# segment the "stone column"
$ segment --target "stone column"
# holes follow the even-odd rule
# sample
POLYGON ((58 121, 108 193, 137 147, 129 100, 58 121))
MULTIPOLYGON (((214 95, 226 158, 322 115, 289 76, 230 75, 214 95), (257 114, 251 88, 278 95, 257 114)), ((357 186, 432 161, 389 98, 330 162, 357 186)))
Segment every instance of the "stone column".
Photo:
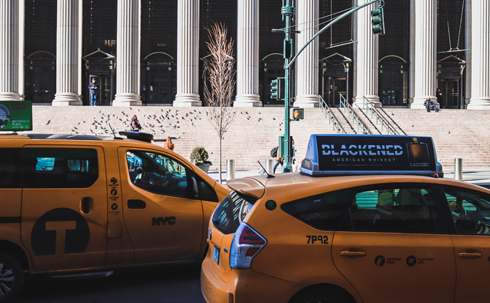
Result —
POLYGON ((53 106, 59 106, 82 105, 79 89, 79 69, 81 57, 79 51, 79 28, 80 24, 79 15, 79 0, 57 0, 57 30, 56 63, 56 92, 55 97, 52 103, 53 106))
POLYGON ((490 2, 487 0, 472 0, 472 38, 471 49, 472 53, 471 68, 471 98, 467 109, 481 109, 490 110, 490 2))
POLYGON ((202 106, 199 94, 199 18, 200 0, 179 0, 178 3, 177 53, 177 93, 174 101, 173 106, 202 106))
POLYGON ((118 0, 117 15, 117 39, 116 58, 117 62, 116 73, 116 94, 113 102, 113 106, 119 106, 142 105, 141 98, 139 94, 140 82, 140 41, 141 43, 140 30, 141 0, 118 0))
POLYGON ((19 4, 18 0, 0 0, 0 100, 5 101, 17 101, 21 100, 19 92, 19 8, 19 4))
MULTIPOLYGON (((296 88, 297 96, 293 106, 302 107, 319 107, 318 83, 319 70, 319 50, 318 37, 308 45, 308 46, 299 56, 296 62, 296 88)), ((318 30, 319 4, 319 0, 302 0, 297 2, 297 6, 296 19, 300 33, 296 35, 296 51, 299 51, 311 38, 318 30)))
POLYGON ((259 74, 258 65, 259 67, 259 0, 238 0, 237 7, 238 22, 237 37, 237 95, 234 104, 235 107, 255 107, 262 106, 258 90, 259 74))
MULTIPOLYGON (((361 108, 365 102, 364 96, 376 106, 374 107, 381 107, 378 94, 378 76, 379 40, 378 35, 373 34, 372 27, 372 23, 371 10, 375 8, 374 3, 366 8, 362 9, 357 12, 357 42, 357 77, 356 81, 357 85, 355 103, 361 108)), ((367 2, 367 0, 359 0, 357 5, 361 5, 367 2)))
POLYGON ((21 100, 25 100, 25 92, 24 81, 25 73, 24 69, 25 65, 24 61, 25 39, 25 0, 19 0, 19 54, 18 59, 19 63, 18 84, 19 89, 18 92, 20 96, 21 100))
POLYGON ((436 85, 436 76, 437 36, 437 0, 425 0, 423 1, 416 1, 415 6, 415 60, 413 63, 415 66, 415 86, 413 103, 411 105, 411 109, 425 109, 424 103, 428 98, 437 104, 437 99, 435 95, 436 85))

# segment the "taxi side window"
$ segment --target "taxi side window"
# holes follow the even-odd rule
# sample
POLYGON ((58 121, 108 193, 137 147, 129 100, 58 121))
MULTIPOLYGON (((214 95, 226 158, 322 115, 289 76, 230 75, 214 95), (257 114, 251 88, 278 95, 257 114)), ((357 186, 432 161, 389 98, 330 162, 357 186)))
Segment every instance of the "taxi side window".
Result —
POLYGON ((98 160, 97 151, 92 149, 45 148, 25 148, 23 151, 23 180, 24 188, 87 188, 94 184, 98 178, 98 160))
POLYGON ((371 231, 402 232, 439 232, 437 221, 437 213, 434 199, 432 191, 430 187, 424 188, 417 187, 403 188, 393 188, 387 187, 374 189, 358 191, 350 208, 350 221, 352 230, 371 231))
POLYGON ((21 148, 2 148, 0 151, 0 188, 21 188, 21 148))
POLYGON ((322 230, 330 230, 338 228, 341 222, 341 220, 348 206, 352 190, 350 189, 345 189, 343 190, 335 191, 309 197, 286 203, 281 206, 282 210, 299 220, 315 228, 322 230))
POLYGON ((444 188, 446 197, 451 213, 452 219, 456 229, 459 234, 469 234, 490 235, 490 197, 476 192, 462 190, 454 187, 445 186, 444 188))
POLYGON ((164 155, 146 151, 131 150, 126 152, 130 181, 136 186, 149 192, 157 194, 174 196, 179 197, 190 197, 188 176, 189 178, 189 174, 185 166, 173 159, 164 155))
POLYGON ((196 175, 196 177, 198 184, 201 200, 213 202, 220 202, 216 193, 213 187, 196 175))

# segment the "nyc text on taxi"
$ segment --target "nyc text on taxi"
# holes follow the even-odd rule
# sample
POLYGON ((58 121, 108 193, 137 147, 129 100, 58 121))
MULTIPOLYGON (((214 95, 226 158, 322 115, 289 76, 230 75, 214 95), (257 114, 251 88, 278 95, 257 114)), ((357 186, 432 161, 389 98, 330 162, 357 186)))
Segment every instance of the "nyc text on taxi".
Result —
POLYGON ((312 135, 306 157, 302 163, 301 172, 276 175, 273 179, 263 176, 240 179, 227 183, 233 190, 217 207, 210 221, 209 234, 210 247, 201 269, 201 286, 206 302, 240 303, 245 302, 327 302, 331 303, 348 302, 486 302, 488 298, 487 290, 490 262, 490 191, 476 185, 433 177, 438 169, 436 156, 432 141, 430 137, 312 135))
POLYGON ((0 302, 8 300, 19 293, 23 285, 24 273, 36 274, 41 273, 58 274, 72 272, 102 271, 116 268, 166 263, 200 262, 205 254, 207 226, 211 214, 218 203, 229 191, 176 153, 147 142, 117 138, 103 139, 93 136, 47 135, 0 135, 0 302))

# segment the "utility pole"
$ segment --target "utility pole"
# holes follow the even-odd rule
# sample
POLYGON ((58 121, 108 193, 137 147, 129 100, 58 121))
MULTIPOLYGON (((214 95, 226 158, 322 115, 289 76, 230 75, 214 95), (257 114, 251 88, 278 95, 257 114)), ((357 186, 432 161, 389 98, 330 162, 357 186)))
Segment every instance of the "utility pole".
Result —
POLYGON ((285 131, 283 141, 283 155, 284 157, 283 172, 291 172, 291 156, 292 145, 290 131, 290 120, 289 116, 290 106, 290 99, 292 94, 291 77, 291 68, 289 61, 293 53, 293 46, 294 48, 292 27, 293 21, 293 17, 295 13, 294 0, 283 0, 283 4, 281 12, 285 21, 285 36, 283 48, 283 52, 285 73, 285 89, 284 93, 285 113, 285 131))

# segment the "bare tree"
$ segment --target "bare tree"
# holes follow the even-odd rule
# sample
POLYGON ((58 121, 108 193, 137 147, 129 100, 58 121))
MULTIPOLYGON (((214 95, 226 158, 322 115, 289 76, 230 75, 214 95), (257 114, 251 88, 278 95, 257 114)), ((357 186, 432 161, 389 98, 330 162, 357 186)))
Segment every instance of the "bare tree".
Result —
POLYGON ((207 63, 208 79, 209 84, 205 86, 205 91, 204 96, 207 107, 208 105, 207 114, 208 119, 213 126, 219 138, 219 181, 222 182, 222 142, 224 134, 233 122, 235 116, 235 112, 231 105, 234 94, 235 83, 236 85, 233 52, 234 43, 231 38, 228 42, 226 25, 215 23, 206 29, 208 33, 209 42, 206 43, 210 53, 207 63))

